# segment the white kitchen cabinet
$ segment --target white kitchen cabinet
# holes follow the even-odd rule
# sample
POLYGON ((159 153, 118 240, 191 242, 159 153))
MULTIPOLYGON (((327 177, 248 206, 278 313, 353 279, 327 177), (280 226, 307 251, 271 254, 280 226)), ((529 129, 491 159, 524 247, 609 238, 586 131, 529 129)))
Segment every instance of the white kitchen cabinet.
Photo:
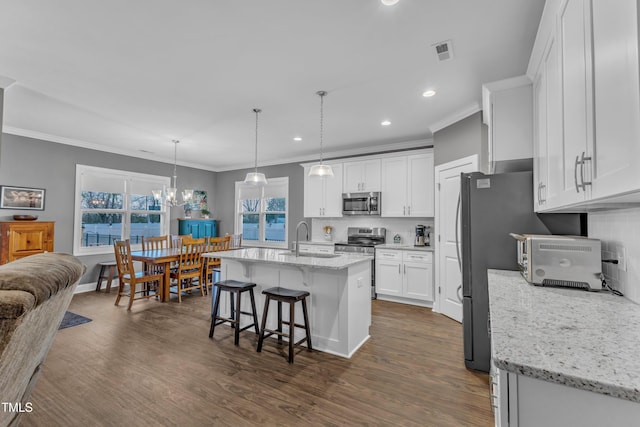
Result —
POLYGON ((589 181, 587 162, 590 166, 591 151, 593 144, 593 95, 592 90, 590 13, 589 0, 566 0, 561 3, 559 14, 559 37, 561 49, 562 91, 562 112, 564 132, 562 142, 563 149, 562 178, 560 190, 562 204, 571 204, 583 201, 589 197, 590 187, 584 183, 589 181))
POLYGON ((534 378, 498 369, 491 373, 491 398, 496 427, 578 426, 590 427, 611 426, 635 426, 640 415, 640 404, 630 401, 534 378))
POLYGON ((534 185, 535 206, 537 211, 583 211, 590 208, 607 208, 619 204, 640 202, 640 167, 636 164, 640 154, 640 85, 638 13, 638 0, 621 0, 613 3, 584 0, 555 0, 547 3, 527 74, 534 77, 534 170, 536 174, 534 185), (556 101, 551 96, 560 97, 561 112, 555 112, 556 101), (556 72, 560 75, 559 88, 554 86, 556 72), (562 129, 560 140, 556 139, 558 129, 562 129), (552 65, 556 58, 559 58, 558 67, 552 65))
POLYGON ((376 250, 375 263, 376 293, 380 295, 402 296, 403 281, 402 272, 402 252, 393 250, 376 250))
POLYGON ((639 57, 638 4, 637 0, 617 0, 612 2, 592 1, 593 63, 595 133, 591 167, 591 198, 595 200, 612 195, 635 191, 640 188, 640 118, 639 57))
POLYGON ((533 86, 534 128, 534 209, 538 211, 561 204, 559 191, 563 177, 563 164, 562 91, 560 60, 555 25, 553 30, 546 41, 541 63, 537 71, 533 86))
POLYGON ((304 216, 309 218, 320 217, 342 217, 342 164, 332 164, 334 177, 319 178, 315 177, 309 177, 308 173, 311 166, 305 166, 304 171, 304 216))
POLYGON ((531 80, 526 76, 520 76, 483 85, 483 121, 488 127, 488 151, 489 173, 498 173, 503 171, 502 164, 520 159, 529 162, 533 155, 532 126, 533 122, 532 103, 532 87, 531 80))
POLYGON ((430 149, 429 152, 404 156, 395 156, 382 159, 382 186, 381 217, 434 217, 434 162, 433 153, 430 149))
POLYGON ((425 305, 424 302, 433 302, 433 252, 389 249, 376 249, 376 289, 379 299, 421 305, 425 305))
POLYGON ((380 159, 367 160, 350 162, 343 163, 343 193, 364 192, 375 192, 380 191, 381 185, 381 163, 380 159))

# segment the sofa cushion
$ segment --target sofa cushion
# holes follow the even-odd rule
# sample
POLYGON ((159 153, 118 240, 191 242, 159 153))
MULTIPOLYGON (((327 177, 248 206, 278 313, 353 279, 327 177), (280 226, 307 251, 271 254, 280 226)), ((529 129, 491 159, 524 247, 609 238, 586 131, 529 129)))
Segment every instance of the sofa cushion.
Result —
POLYGON ((19 306, 26 310, 33 306, 37 306, 59 291, 77 282, 85 272, 86 268, 78 259, 71 255, 62 253, 44 253, 26 257, 4 265, 0 266, 0 290, 23 291, 33 296, 35 301, 33 305, 29 306, 28 298, 11 295, 9 311, 20 311, 19 306))

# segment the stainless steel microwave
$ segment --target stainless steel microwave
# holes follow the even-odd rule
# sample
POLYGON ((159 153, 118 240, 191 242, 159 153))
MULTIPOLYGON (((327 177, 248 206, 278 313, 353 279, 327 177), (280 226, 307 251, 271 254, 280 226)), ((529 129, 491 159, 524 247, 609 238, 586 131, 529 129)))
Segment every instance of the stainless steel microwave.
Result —
POLYGON ((380 192, 364 192, 360 193, 343 193, 342 202, 342 211, 343 215, 380 215, 381 201, 380 192))

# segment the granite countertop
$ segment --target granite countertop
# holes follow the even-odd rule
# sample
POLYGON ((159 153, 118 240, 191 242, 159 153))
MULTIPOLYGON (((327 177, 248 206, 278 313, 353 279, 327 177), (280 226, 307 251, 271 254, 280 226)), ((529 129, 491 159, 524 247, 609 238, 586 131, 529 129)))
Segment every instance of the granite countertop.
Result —
POLYGON ((250 248, 245 249, 215 252, 202 255, 205 257, 210 257, 248 262, 278 264, 292 266, 340 270, 362 262, 371 262, 374 256, 361 254, 336 254, 329 257, 323 257, 322 254, 316 254, 309 256, 302 256, 296 257, 292 251, 284 249, 250 248))
POLYGON ((501 369, 523 375, 640 403, 640 306, 624 298, 604 292, 591 292, 575 289, 539 287, 528 284, 517 271, 488 270, 492 349, 492 355, 495 365, 501 369))
POLYGON ((375 249, 386 249, 403 250, 407 250, 427 252, 434 252, 434 246, 417 246, 406 244, 396 244, 390 243, 392 244, 387 244, 377 245, 375 249))

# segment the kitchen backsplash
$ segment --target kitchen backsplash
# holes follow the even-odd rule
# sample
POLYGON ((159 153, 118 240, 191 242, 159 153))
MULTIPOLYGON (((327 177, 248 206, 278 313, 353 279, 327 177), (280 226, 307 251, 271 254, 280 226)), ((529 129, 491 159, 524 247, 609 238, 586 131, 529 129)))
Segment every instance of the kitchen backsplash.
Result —
POLYGON ((590 213, 588 219, 589 237, 600 239, 602 243, 603 259, 610 259, 622 247, 626 248, 626 271, 621 270, 616 264, 603 263, 603 269, 606 280, 625 295, 629 299, 640 304, 640 208, 627 209, 590 213))
POLYGON ((431 236, 433 239, 433 234, 434 222, 433 218, 380 218, 361 216, 356 216, 352 217, 332 218, 327 219, 321 218, 311 219, 311 239, 314 241, 320 241, 347 242, 347 227, 386 227, 386 243, 393 243, 393 239, 396 234, 400 235, 402 244, 413 244, 415 235, 415 226, 420 225, 431 226, 431 236), (332 226, 331 239, 326 238, 323 230, 325 226, 332 226))

